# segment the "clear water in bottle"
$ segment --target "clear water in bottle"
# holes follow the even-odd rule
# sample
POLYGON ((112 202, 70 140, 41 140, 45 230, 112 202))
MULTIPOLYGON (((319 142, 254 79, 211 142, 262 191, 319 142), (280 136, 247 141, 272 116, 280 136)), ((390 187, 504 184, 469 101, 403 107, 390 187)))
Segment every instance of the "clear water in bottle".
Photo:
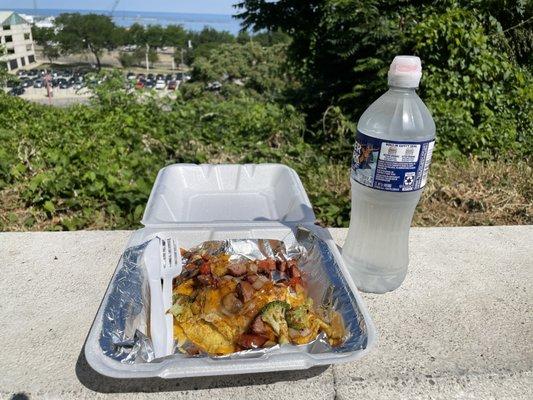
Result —
POLYGON ((358 123, 351 174, 351 185, 352 205, 349 231, 342 253, 351 275, 359 289, 366 292, 381 293, 391 291, 399 287, 405 278, 409 261, 408 252, 408 242, 409 230, 413 214, 427 179, 435 137, 435 125, 429 111, 415 91, 421 78, 421 63, 418 57, 397 55, 391 65, 388 78, 389 90, 373 103, 363 114, 358 123))

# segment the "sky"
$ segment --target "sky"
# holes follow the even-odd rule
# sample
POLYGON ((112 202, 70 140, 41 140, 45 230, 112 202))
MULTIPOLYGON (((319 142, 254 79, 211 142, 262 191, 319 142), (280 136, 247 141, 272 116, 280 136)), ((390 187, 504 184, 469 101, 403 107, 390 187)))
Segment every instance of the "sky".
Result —
MULTIPOLYGON (((239 2, 239 0, 152 0, 148 1, 144 0, 121 0, 116 8, 117 10, 132 11, 174 12, 189 13, 228 14, 229 15, 235 12, 231 5, 239 2)), ((37 8, 52 9, 67 9, 110 10, 114 4, 114 0, 36 0, 37 8)), ((33 9, 34 0, 0 0, 0 9, 23 8, 33 9)))

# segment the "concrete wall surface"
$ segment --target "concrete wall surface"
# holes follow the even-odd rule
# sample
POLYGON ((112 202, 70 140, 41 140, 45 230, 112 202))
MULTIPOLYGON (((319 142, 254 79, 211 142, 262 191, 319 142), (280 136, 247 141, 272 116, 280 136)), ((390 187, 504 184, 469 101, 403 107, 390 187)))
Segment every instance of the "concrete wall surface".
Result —
MULTIPOLYGON (((397 291, 383 295, 362 294, 379 333, 378 346, 366 357, 356 362, 301 371, 218 377, 166 380, 156 379, 120 380, 103 377, 89 367, 83 355, 83 345, 117 262, 131 231, 100 231, 13 233, 0 233, 0 399, 20 400, 35 399, 212 399, 222 400, 261 399, 274 400, 428 399, 533 399, 533 323, 531 314, 533 299, 533 226, 507 227, 416 228, 411 231, 411 265, 407 279, 397 291)), ((339 246, 344 240, 347 229, 330 229, 339 246)))

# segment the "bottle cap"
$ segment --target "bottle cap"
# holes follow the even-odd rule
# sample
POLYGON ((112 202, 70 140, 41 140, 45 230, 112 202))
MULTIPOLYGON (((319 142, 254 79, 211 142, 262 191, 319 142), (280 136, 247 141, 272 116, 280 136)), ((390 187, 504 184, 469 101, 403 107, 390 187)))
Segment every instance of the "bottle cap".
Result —
POLYGON ((392 86, 408 88, 418 88, 422 73, 421 61, 419 57, 415 56, 408 56, 402 55, 400 56, 396 56, 392 62, 388 74, 388 82, 389 86, 392 86))

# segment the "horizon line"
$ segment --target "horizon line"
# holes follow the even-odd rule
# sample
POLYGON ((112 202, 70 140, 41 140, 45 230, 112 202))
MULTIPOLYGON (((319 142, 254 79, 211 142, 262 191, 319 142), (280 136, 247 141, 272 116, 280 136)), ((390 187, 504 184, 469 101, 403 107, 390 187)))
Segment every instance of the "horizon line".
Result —
MULTIPOLYGON (((145 12, 158 13, 176 13, 198 15, 211 15, 226 16, 230 16, 232 17, 236 14, 228 14, 208 13, 190 12, 168 11, 159 11, 137 10, 122 10, 118 9, 113 11, 113 13, 118 12, 137 12, 141 13, 145 12)), ((77 11, 99 11, 109 13, 111 12, 111 10, 97 9, 87 9, 79 8, 75 9, 65 8, 41 8, 41 10, 52 10, 77 11)), ((24 7, 13 7, 12 9, 22 10, 35 12, 40 10, 38 9, 24 7)), ((5 7, 4 11, 9 11, 9 9, 5 7)))

